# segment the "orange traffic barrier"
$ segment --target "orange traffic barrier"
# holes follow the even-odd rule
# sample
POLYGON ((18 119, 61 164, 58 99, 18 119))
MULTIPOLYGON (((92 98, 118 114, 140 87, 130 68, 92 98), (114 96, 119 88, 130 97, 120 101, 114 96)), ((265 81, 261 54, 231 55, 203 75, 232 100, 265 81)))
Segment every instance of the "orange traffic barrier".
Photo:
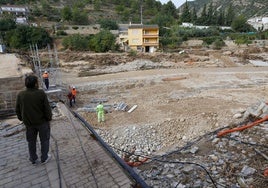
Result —
POLYGON ((133 162, 128 161, 130 162, 126 162, 129 166, 134 167, 140 166, 141 165, 147 161, 149 159, 147 158, 142 159, 144 160, 133 162))
POLYGON ((255 121, 247 125, 243 125, 245 126, 238 127, 231 129, 221 131, 216 135, 219 137, 220 137, 232 132, 240 131, 250 128, 259 124, 263 122, 268 120, 268 115, 263 118, 255 121))

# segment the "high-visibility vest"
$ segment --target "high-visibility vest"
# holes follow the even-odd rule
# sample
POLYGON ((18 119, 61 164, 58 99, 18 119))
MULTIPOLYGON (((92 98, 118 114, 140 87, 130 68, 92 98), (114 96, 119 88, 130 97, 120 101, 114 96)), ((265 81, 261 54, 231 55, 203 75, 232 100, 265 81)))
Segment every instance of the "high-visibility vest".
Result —
POLYGON ((48 73, 44 73, 43 76, 44 79, 48 79, 49 76, 48 73))
POLYGON ((77 91, 75 90, 77 89, 72 89, 72 91, 71 91, 73 96, 76 96, 77 91))
POLYGON ((104 108, 103 104, 99 104, 98 106, 97 104, 96 110, 97 112, 104 113, 104 108))

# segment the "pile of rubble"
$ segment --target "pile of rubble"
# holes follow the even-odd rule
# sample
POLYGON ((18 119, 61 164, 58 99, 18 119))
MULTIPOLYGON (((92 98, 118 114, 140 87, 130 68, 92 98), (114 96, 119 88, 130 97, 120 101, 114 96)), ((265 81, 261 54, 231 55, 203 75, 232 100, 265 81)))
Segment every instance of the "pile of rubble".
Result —
MULTIPOLYGON (((264 102, 260 101, 258 104, 238 113, 234 114, 233 118, 240 119, 240 124, 233 124, 223 128, 218 129, 203 135, 188 142, 184 146, 173 148, 170 153, 159 154, 162 149, 166 147, 170 139, 167 134, 161 134, 162 124, 155 125, 149 124, 141 126, 130 125, 110 130, 96 129, 98 133, 111 148, 129 164, 134 167, 137 172, 146 182, 151 187, 178 187, 182 188, 191 187, 230 187, 234 188, 245 187, 268 187, 268 117, 268 105, 264 102), (249 125, 257 121, 256 125, 242 131, 235 131, 228 134, 220 134, 227 130, 238 127, 241 128, 245 125, 249 125)), ((14 126, 11 124, 1 124, 1 132, 6 134, 4 136, 10 136, 21 131, 24 126, 18 123, 14 126)), ((126 103, 120 102, 116 107, 126 106, 126 103)), ((58 111, 55 107, 53 110, 55 116, 58 116, 58 111)), ((93 100, 92 103, 98 103, 100 100, 93 100)), ((102 102, 107 99, 101 99, 102 102)), ((178 123, 184 120, 178 120, 178 123)))
POLYGON ((128 162, 136 163, 136 169, 140 176, 152 187, 235 187, 268 187, 268 174, 264 174, 268 172, 268 123, 264 121, 256 126, 237 132, 233 132, 220 137, 218 135, 222 129, 230 129, 234 127, 242 127, 262 118, 265 118, 268 114, 268 107, 266 103, 261 102, 254 106, 238 113, 234 114, 234 118, 240 118, 240 124, 232 125, 214 131, 194 139, 182 147, 175 148, 172 152, 161 155, 156 153, 166 146, 162 144, 169 139, 167 136, 159 136, 158 132, 160 127, 149 125, 138 127, 131 125, 119 129, 106 131, 102 130, 97 130, 101 137, 123 158, 128 162), (138 161, 146 161, 145 163, 138 161))

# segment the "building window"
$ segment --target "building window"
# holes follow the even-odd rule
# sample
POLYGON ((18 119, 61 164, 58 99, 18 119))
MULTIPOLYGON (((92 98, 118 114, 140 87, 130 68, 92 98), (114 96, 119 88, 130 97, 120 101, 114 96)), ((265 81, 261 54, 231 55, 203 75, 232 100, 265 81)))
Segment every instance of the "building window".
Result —
POLYGON ((139 30, 135 29, 133 29, 132 32, 133 35, 138 35, 139 34, 139 30))

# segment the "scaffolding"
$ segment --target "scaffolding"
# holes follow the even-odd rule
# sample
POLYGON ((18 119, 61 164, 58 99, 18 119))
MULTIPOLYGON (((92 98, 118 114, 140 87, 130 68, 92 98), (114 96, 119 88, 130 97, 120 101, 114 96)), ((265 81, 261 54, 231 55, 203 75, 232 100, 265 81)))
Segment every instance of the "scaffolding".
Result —
POLYGON ((54 95, 58 98, 62 98, 62 81, 59 67, 59 63, 57 49, 55 43, 52 50, 50 46, 49 43, 47 47, 48 51, 48 62, 44 61, 42 62, 39 55, 39 50, 37 44, 33 45, 30 45, 31 56, 32 58, 34 69, 35 74, 39 77, 39 86, 50 96, 54 95), (46 71, 47 71, 49 75, 49 87, 47 90, 44 84, 42 74, 46 71))

